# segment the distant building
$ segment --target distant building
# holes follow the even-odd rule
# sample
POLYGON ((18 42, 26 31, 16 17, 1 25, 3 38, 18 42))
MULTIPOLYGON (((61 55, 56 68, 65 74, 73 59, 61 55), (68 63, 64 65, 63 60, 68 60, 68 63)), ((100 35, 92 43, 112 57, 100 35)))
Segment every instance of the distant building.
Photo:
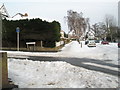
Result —
POLYGON ((79 38, 75 35, 74 31, 72 31, 68 34, 68 38, 71 39, 76 39, 79 38))
POLYGON ((94 31, 90 29, 87 33, 87 38, 90 39, 95 39, 95 35, 94 37, 95 33, 94 31))
POLYGON ((62 30, 60 31, 61 37, 59 38, 65 38, 64 35, 65 32, 62 30))

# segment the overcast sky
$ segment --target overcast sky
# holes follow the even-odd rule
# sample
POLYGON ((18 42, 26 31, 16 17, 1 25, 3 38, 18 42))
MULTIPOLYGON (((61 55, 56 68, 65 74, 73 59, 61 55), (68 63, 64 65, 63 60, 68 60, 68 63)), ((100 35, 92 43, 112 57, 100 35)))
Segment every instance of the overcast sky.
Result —
POLYGON ((44 19, 50 21, 55 20, 60 22, 62 30, 66 31, 67 33, 67 24, 65 24, 64 16, 67 16, 67 11, 70 10, 76 11, 79 12, 77 13, 82 12, 84 17, 89 18, 90 18, 90 23, 93 24, 95 23, 104 21, 104 18, 106 14, 113 15, 116 19, 116 23, 118 19, 118 1, 120 0, 19 0, 21 1, 13 0, 1 0, 0 2, 0 6, 3 2, 4 3, 7 9, 7 10, 11 17, 17 13, 28 13, 29 17, 27 18, 34 17, 38 17, 42 19, 44 19))

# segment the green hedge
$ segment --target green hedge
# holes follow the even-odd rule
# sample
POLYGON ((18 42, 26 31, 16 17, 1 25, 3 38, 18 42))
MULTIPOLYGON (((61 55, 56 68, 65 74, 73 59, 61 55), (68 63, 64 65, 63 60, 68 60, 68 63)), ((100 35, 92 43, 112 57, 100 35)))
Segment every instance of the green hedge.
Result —
POLYGON ((2 31, 3 29, 2 33, 3 43, 3 48, 4 46, 9 47, 15 47, 16 45, 16 36, 17 38, 16 34, 17 36, 16 31, 16 27, 19 27, 20 29, 20 40, 21 46, 25 47, 25 43, 28 42, 35 41, 33 42, 37 41, 41 41, 41 40, 45 42, 43 43, 45 47, 55 47, 55 42, 60 40, 60 33, 61 27, 59 22, 55 21, 51 22, 44 21, 41 19, 37 18, 35 19, 31 19, 15 20, 8 20, 4 19, 3 22, 2 29, 3 27, 2 31))

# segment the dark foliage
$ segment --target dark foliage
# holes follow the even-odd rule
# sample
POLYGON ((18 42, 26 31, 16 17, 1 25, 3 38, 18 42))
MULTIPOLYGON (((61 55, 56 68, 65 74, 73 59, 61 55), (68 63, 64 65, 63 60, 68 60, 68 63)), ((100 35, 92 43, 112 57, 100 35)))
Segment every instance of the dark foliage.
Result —
POLYGON ((51 22, 43 21, 41 20, 43 19, 35 18, 37 19, 32 19, 28 20, 28 19, 21 20, 17 20, 13 21, 14 20, 8 20, 4 19, 3 21, 3 25, 1 26, 3 26, 2 37, 3 43, 3 47, 15 47, 16 45, 16 36, 17 38, 16 34, 17 36, 16 31, 16 27, 19 27, 20 29, 20 42, 22 47, 25 47, 25 44, 26 42, 41 41, 41 40, 44 41, 44 46, 47 47, 55 47, 55 41, 59 41, 60 39, 60 28, 61 30, 60 23, 56 21, 51 22))

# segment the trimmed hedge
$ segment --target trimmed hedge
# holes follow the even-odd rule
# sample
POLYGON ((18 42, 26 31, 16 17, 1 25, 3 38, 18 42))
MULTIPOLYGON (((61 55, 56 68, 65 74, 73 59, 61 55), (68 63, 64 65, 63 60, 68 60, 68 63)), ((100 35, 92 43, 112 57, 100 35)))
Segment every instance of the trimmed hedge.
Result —
POLYGON ((42 41, 40 40, 44 41, 43 44, 46 47, 55 47, 55 42, 60 40, 60 33, 61 27, 59 22, 55 21, 52 22, 42 21, 42 19, 37 18, 35 19, 31 19, 15 20, 16 21, 12 20, 8 20, 4 19, 3 22, 2 29, 3 27, 2 31, 3 29, 2 33, 3 47, 16 47, 16 39, 17 41, 16 36, 17 38, 16 34, 17 36, 16 31, 16 27, 19 27, 20 29, 20 43, 22 47, 26 47, 25 44, 27 42, 31 42, 42 41))

